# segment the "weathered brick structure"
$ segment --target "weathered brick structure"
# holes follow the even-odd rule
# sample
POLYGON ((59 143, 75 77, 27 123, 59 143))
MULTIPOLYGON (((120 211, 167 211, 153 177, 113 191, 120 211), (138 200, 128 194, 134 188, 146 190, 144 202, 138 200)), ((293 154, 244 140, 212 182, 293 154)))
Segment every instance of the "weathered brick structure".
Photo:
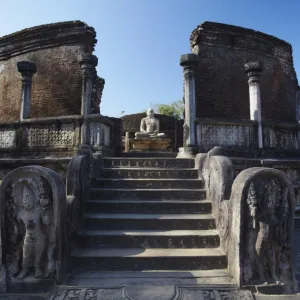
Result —
POLYGON ((263 75, 261 79, 261 95, 262 119, 267 120, 288 122, 295 121, 295 102, 298 83, 293 65, 292 48, 290 44, 275 37, 256 31, 230 25, 208 22, 204 22, 193 31, 190 38, 191 51, 199 56, 198 65, 195 72, 196 98, 196 117, 201 118, 236 119, 249 119, 249 90, 246 76, 244 72, 244 64, 250 61, 260 61, 263 65, 263 75))
MULTIPOLYGON (((31 110, 31 117, 42 117, 70 115, 79 115, 81 107, 82 75, 79 62, 79 58, 82 53, 92 53, 96 42, 96 34, 94 29, 81 21, 72 21, 39 26, 23 30, 0 38, 0 122, 19 120, 21 96, 21 78, 20 74, 17 70, 17 62, 22 61, 29 61, 35 63, 37 68, 37 73, 33 76, 31 110)), ((98 112, 96 107, 93 112, 98 112)))
POLYGON ((295 203, 300 204, 300 124, 300 96, 292 61, 290 45, 275 38, 249 30, 213 23, 205 23, 192 34, 192 52, 181 56, 179 64, 183 67, 185 112, 183 121, 147 110, 147 117, 142 113, 115 118, 102 116, 99 108, 104 82, 96 73, 98 58, 92 54, 96 32, 84 23, 76 21, 42 26, 19 32, 0 40, 0 134, 0 299, 60 300, 75 299, 138 299, 192 300, 201 299, 222 299, 251 300, 273 294, 286 294, 272 299, 298 299, 299 285, 296 272, 295 252, 299 254, 300 244, 294 236, 295 203), (126 133, 125 143, 127 151, 122 151, 122 131, 126 133))

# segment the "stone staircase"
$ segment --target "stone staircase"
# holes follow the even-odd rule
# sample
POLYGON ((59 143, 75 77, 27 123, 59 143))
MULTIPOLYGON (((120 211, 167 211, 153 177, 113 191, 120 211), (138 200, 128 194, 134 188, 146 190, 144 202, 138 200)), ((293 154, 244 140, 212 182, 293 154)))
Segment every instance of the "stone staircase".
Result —
MULTIPOLYGON (((71 279, 71 284, 78 284, 78 279, 87 278, 89 283, 97 277, 108 278, 109 276, 123 278, 127 277, 132 278, 148 277, 144 272, 153 278, 161 278, 168 277, 173 278, 172 284, 175 277, 188 278, 206 277, 227 278, 227 257, 219 247, 220 243, 218 232, 216 231, 215 220, 211 213, 211 201, 207 200, 203 182, 198 179, 198 172, 194 167, 194 159, 177 159, 170 154, 165 153, 165 157, 126 157, 104 158, 104 168, 99 171, 98 178, 93 178, 90 199, 87 204, 85 216, 85 228, 76 236, 76 247, 72 253, 73 273, 71 279)), ((129 283, 123 279, 122 283, 129 283)))

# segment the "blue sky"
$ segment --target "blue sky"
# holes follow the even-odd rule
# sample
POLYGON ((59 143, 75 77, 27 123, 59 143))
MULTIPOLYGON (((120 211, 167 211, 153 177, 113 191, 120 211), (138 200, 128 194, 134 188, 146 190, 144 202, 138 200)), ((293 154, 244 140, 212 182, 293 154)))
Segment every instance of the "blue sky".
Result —
POLYGON ((139 112, 156 103, 169 103, 182 98, 183 93, 182 78, 182 72, 179 62, 180 55, 190 52, 189 45, 189 39, 191 31, 204 21, 212 21, 241 26, 261 31, 278 37, 287 41, 292 44, 294 53, 294 65, 299 78, 300 70, 300 16, 300 0, 259 0, 134 0, 54 0, 48 1, 20 0, 8 1, 0 0, 1 7, 0 28, 0 36, 28 27, 61 21, 76 20, 81 20, 96 28, 98 41, 95 53, 99 58, 98 74, 106 80, 101 107, 101 114, 119 117, 124 110, 126 114, 139 112))

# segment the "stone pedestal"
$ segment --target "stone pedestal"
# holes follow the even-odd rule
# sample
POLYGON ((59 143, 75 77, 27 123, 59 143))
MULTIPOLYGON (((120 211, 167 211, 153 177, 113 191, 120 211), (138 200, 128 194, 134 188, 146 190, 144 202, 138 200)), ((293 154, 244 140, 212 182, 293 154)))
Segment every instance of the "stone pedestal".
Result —
POLYGON ((171 139, 133 139, 131 140, 132 150, 135 151, 167 151, 168 146, 171 144, 171 139))

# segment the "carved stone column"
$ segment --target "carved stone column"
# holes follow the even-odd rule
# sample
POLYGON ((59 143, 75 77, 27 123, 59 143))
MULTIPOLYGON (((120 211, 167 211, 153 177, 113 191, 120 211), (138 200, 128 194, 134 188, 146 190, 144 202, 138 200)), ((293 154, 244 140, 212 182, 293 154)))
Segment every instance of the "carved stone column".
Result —
POLYGON ((261 105, 260 88, 259 84, 260 80, 260 74, 263 70, 262 64, 259 62, 255 61, 253 62, 249 62, 245 64, 245 71, 248 76, 249 91, 250 101, 250 119, 253 120, 257 121, 258 125, 258 146, 260 149, 263 148, 262 126, 261 121, 261 105))
POLYGON ((91 113, 92 102, 93 84, 94 79, 96 75, 96 71, 95 68, 98 64, 98 60, 96 56, 89 53, 84 53, 80 59, 80 67, 81 65, 83 79, 82 83, 81 114, 84 116, 83 121, 81 133, 81 144, 88 144, 88 126, 86 117, 91 113))
POLYGON ((296 92, 296 121, 300 122, 300 87, 298 87, 298 90, 296 92))
POLYGON ((31 92, 32 80, 33 74, 35 74, 37 70, 36 69, 36 64, 28 61, 21 61, 17 63, 17 65, 18 71, 21 73, 22 77, 22 88, 21 105, 20 116, 20 120, 22 120, 30 118, 30 112, 31 92))
POLYGON ((184 146, 179 149, 178 157, 194 157, 196 150, 196 132, 195 125, 196 113, 195 86, 194 69, 197 64, 198 60, 198 55, 194 54, 185 54, 180 57, 180 64, 183 68, 184 74, 184 100, 185 104, 184 129, 184 146))

